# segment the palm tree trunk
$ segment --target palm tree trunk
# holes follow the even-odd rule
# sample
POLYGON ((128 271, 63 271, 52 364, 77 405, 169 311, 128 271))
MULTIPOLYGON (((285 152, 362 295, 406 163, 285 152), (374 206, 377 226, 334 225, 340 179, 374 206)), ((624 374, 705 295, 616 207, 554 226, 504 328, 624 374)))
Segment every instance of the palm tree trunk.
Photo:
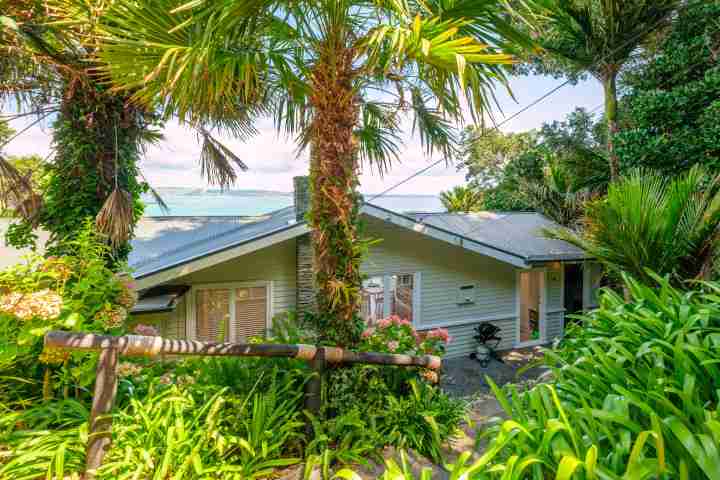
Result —
POLYGON ((617 72, 609 72, 603 79, 605 110, 605 114, 608 128, 607 145, 611 181, 616 181, 619 177, 619 161, 617 155, 614 150, 614 135, 618 132, 617 119, 617 87, 616 82, 617 76, 617 72))
POLYGON ((363 249, 358 230, 359 211, 357 145, 354 134, 359 112, 353 87, 352 51, 335 47, 326 49, 332 54, 322 54, 313 69, 312 81, 313 93, 310 100, 314 108, 314 118, 311 127, 311 208, 309 216, 315 255, 315 278, 317 290, 317 305, 324 336, 337 344, 345 346, 354 344, 358 339, 362 328, 359 316, 361 279, 360 266, 363 249))

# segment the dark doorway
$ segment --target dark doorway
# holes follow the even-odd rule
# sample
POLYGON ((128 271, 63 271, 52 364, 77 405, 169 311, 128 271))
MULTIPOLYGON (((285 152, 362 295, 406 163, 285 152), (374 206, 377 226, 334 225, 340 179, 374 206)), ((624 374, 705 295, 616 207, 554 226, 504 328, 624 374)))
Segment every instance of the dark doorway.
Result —
POLYGON ((564 287, 564 301, 565 315, 580 313, 583 309, 583 270, 581 264, 565 264, 564 287))

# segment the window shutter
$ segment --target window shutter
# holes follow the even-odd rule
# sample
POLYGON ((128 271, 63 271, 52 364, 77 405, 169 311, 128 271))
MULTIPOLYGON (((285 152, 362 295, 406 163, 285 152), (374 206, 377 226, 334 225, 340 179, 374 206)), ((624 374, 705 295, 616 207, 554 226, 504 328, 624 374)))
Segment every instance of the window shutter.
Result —
POLYGON ((224 341, 227 337, 227 327, 229 323, 230 315, 230 290, 226 289, 205 289, 197 291, 196 300, 196 312, 195 339, 200 341, 219 342, 224 341))
POLYGON ((235 292, 235 318, 233 319, 232 326, 237 341, 244 342, 250 337, 264 334, 267 327, 267 297, 268 293, 266 287, 252 287, 248 288, 238 288, 235 292))

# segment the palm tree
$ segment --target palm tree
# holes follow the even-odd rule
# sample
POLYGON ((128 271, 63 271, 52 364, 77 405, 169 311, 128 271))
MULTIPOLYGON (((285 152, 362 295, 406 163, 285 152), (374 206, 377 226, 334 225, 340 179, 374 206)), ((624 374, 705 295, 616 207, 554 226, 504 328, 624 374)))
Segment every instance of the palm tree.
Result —
POLYGON ((612 180, 617 179, 619 174, 618 158, 613 147, 613 134, 618 131, 617 77, 623 66, 630 60, 644 40, 657 31, 682 2, 678 0, 548 0, 548 29, 542 33, 542 45, 549 54, 557 57, 569 64, 570 73, 589 72, 603 85, 605 100, 605 115, 608 127, 607 149, 612 180))
POLYGON ((483 198, 482 192, 468 186, 458 185, 449 190, 441 192, 440 197, 442 203, 445 209, 449 212, 459 212, 466 213, 481 210, 483 198))
MULTIPOLYGON (((145 144, 160 139, 155 129, 158 124, 157 111, 129 101, 129 92, 113 92, 98 74, 98 25, 107 3, 100 0, 50 0, 45 2, 0 0, 0 102, 6 105, 13 103, 18 116, 36 117, 36 122, 46 118, 53 120, 53 156, 38 164, 46 180, 40 185, 0 153, 0 206, 12 211, 21 220, 11 228, 14 245, 19 246, 32 239, 22 233, 40 226, 52 233, 47 253, 65 254, 87 217, 95 218, 99 228, 115 246, 114 257, 121 260, 128 252, 133 229, 143 210, 140 194, 146 191, 154 192, 144 179, 138 165, 145 144)), ((236 179, 232 166, 245 166, 204 131, 203 170, 211 181, 224 186, 236 179)))
POLYGON ((527 204, 531 205, 538 211, 562 226, 573 228, 577 228, 585 210, 585 205, 591 200, 599 196, 600 191, 576 184, 577 177, 570 172, 570 167, 559 158, 549 158, 541 180, 531 180, 521 181, 519 187, 519 194, 527 204))
POLYGON ((695 167, 681 177, 668 178, 655 173, 635 171, 610 185, 607 197, 589 203, 583 220, 584 228, 580 234, 561 229, 547 232, 552 237, 567 241, 581 248, 604 263, 613 273, 627 272, 638 279, 651 284, 656 283, 648 269, 662 275, 671 275, 677 283, 690 279, 706 277, 712 269, 719 237, 720 219, 720 176, 712 176, 701 167, 695 167))
POLYGON ((502 1, 442 0, 412 1, 382 0, 267 0, 202 2, 182 0, 118 0, 107 20, 107 38, 101 56, 117 86, 138 89, 133 98, 147 104, 161 104, 164 110, 190 121, 202 120, 243 135, 255 114, 272 114, 278 129, 298 137, 301 148, 309 147, 312 202, 309 221, 313 230, 319 315, 329 323, 328 331, 341 344, 352 343, 358 334, 361 277, 358 265, 367 246, 358 236, 358 169, 362 161, 383 172, 397 156, 401 115, 409 112, 427 152, 439 151, 448 157, 454 148, 451 122, 460 119, 464 103, 475 119, 482 115, 492 99, 492 82, 504 80, 504 64, 512 63, 512 56, 502 50, 513 42, 522 43, 525 38, 509 26, 510 13, 502 1), (248 105, 263 106, 249 112, 248 105))

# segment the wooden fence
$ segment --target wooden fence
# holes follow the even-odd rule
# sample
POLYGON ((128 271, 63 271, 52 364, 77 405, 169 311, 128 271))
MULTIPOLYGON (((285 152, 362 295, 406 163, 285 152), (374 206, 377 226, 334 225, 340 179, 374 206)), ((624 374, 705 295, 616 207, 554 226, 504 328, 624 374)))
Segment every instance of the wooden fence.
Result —
POLYGON ((114 336, 58 331, 51 331, 45 335, 45 347, 51 349, 99 351, 99 356, 91 411, 86 459, 86 478, 92 478, 110 445, 112 420, 109 414, 115 401, 118 381, 117 372, 119 356, 144 356, 151 357, 159 355, 277 357, 295 358, 308 362, 315 373, 305 385, 305 408, 316 415, 320 410, 321 377, 327 365, 373 364, 418 367, 436 370, 441 369, 441 358, 434 356, 418 356, 350 351, 339 348, 296 344, 248 344, 204 342, 135 335, 114 336))

